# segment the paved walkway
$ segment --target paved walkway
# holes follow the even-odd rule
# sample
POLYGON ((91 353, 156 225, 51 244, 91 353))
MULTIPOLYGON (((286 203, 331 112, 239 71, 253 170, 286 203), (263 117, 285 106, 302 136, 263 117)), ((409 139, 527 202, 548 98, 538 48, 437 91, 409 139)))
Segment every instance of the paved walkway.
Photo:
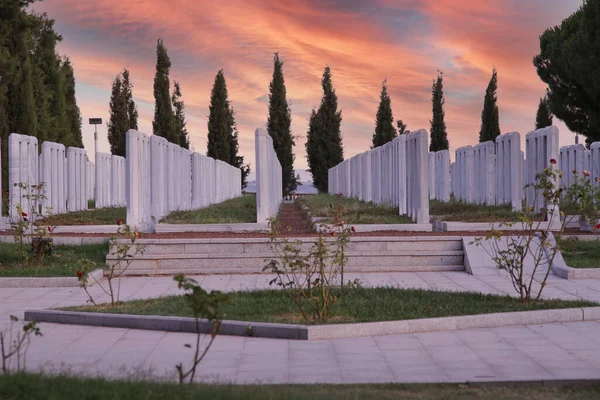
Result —
MULTIPOLYGON (((198 380, 243 383, 296 383, 445 382, 600 378, 600 322, 591 321, 574 323, 539 325, 447 332, 392 335, 317 341, 296 341, 219 336, 201 366, 198 380)), ((66 371, 73 373, 114 377, 137 376, 173 379, 176 363, 189 363, 193 352, 183 344, 192 343, 194 336, 190 334, 49 324, 41 324, 44 336, 33 340, 27 357, 27 366, 29 370, 66 371)), ((512 283, 499 274, 474 277, 462 272, 441 273, 382 273, 348 274, 347 280, 360 279, 365 286, 394 286, 512 294, 512 283)), ((0 321, 6 321, 11 313, 22 318, 24 310, 59 307, 86 303, 85 293, 79 288, 4 288, 0 290, 0 321)), ((172 278, 127 278, 122 281, 121 296, 122 300, 153 297, 179 292, 172 278)), ((544 297, 577 298, 600 301, 600 280, 566 281, 551 275, 544 297)), ((206 289, 236 290, 268 287, 269 275, 232 275, 196 277, 206 289)), ((97 288, 91 288, 98 301, 106 301, 97 288)))

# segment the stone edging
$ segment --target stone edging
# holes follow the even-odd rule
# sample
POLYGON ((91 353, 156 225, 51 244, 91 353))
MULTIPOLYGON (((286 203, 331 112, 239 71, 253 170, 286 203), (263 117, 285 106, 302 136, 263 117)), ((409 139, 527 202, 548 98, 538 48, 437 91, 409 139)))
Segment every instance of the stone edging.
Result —
MULTIPOLYGON (((397 321, 388 321, 352 324, 342 324, 311 326, 237 321, 223 321, 220 334, 226 335, 299 340, 334 339, 365 336, 459 330, 489 328, 507 326, 600 320, 600 307, 559 309, 487 314, 397 321)), ((194 333, 196 330, 194 318, 78 312, 51 310, 25 310, 25 321, 81 325, 194 333)), ((211 333, 211 324, 205 320, 201 320, 200 329, 202 333, 211 333)))
MULTIPOLYGON (((81 285, 77 277, 8 277, 4 278, 0 278, 0 288, 27 288, 50 287, 78 287, 81 285)), ((103 279, 103 269, 96 269, 88 274, 88 282, 91 284, 99 282, 103 279)))

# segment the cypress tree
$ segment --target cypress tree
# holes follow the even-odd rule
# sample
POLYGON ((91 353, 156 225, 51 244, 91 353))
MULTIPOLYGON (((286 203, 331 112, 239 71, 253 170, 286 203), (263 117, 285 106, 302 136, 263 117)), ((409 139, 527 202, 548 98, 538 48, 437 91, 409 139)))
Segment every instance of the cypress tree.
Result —
POLYGON ((383 145, 391 141, 396 137, 397 133, 393 123, 393 118, 391 106, 391 101, 387 89, 387 82, 385 79, 382 84, 382 88, 380 96, 380 102, 376 116, 376 124, 375 131, 372 138, 372 144, 371 148, 375 148, 383 145))
POLYGON ((270 84, 269 107, 269 115, 267 125, 267 130, 273 141, 274 148, 282 167, 282 185, 284 196, 295 191, 297 184, 294 173, 293 165, 295 159, 292 148, 295 144, 290 130, 291 122, 291 111, 286 96, 286 88, 282 70, 283 66, 283 61, 279 60, 279 54, 275 52, 273 76, 270 84))
POLYGON ((17 72, 18 76, 16 81, 12 82, 12 87, 10 92, 14 93, 12 108, 12 115, 13 121, 11 129, 16 133, 34 136, 37 136, 37 116, 33 85, 33 66, 26 33, 22 33, 19 39, 19 57, 21 64, 17 72))
POLYGON ((407 129, 407 125, 403 123, 402 119, 397 121, 398 129, 398 135, 409 134, 410 132, 411 131, 407 129))
POLYGON ((66 116, 65 121, 67 126, 68 134, 70 138, 70 146, 83 148, 82 132, 81 127, 82 122, 80 110, 76 103, 75 88, 75 80, 73 68, 68 58, 65 58, 62 63, 60 71, 64 81, 65 88, 64 92, 65 98, 65 110, 66 116))
POLYGON ((322 78, 323 97, 318 111, 313 111, 311 115, 306 146, 309 169, 313 178, 313 185, 322 193, 326 193, 328 189, 328 169, 343 161, 343 154, 342 139, 340 129, 342 118, 341 111, 337 111, 337 97, 331 81, 331 72, 329 67, 326 67, 322 78))
POLYGON ((479 137, 480 143, 488 141, 493 141, 500 135, 499 120, 499 115, 497 103, 497 73, 494 68, 493 73, 487 88, 481 118, 481 127, 479 137))
POLYGON ((552 126, 553 122, 553 117, 549 107, 548 100, 545 96, 544 98, 540 98, 540 100, 536 116, 536 120, 535 129, 539 129, 547 127, 552 126))
POLYGON ((229 140, 231 158, 229 164, 241 169, 241 183, 243 189, 247 186, 247 179, 250 172, 250 166, 244 164, 244 157, 238 154, 239 148, 239 140, 238 142, 239 134, 236 121, 235 120, 235 112, 232 107, 230 110, 230 121, 232 128, 232 132, 231 136, 229 140))
POLYGON ((233 136, 233 116, 230 107, 225 78, 222 69, 217 72, 212 90, 209 108, 208 127, 208 133, 207 156, 227 162, 231 162, 231 145, 230 141, 233 136))
POLYGON ((126 148, 125 135, 129 127, 129 122, 127 112, 127 105, 125 101, 123 86, 122 76, 120 73, 113 82, 112 86, 111 97, 109 105, 109 120, 107 124, 108 139, 112 155, 124 156, 126 155, 126 148))
POLYGON ((446 126, 444 119, 445 114, 444 109, 444 105, 445 101, 443 91, 443 73, 439 72, 436 80, 434 80, 432 87, 432 109, 433 115, 430 121, 431 127, 430 138, 431 136, 429 152, 435 152, 448 149, 449 145, 447 137, 446 126))
POLYGON ((179 82, 175 80, 174 85, 174 92, 172 98, 172 102, 175 113, 174 118, 175 132, 175 136, 177 139, 177 143, 182 147, 189 149, 190 145, 189 140, 189 135, 186 126, 187 122, 185 120, 185 106, 183 101, 179 82))
POLYGON ((138 130, 138 114, 137 107, 133 98, 133 94, 132 92, 133 86, 130 80, 130 73, 126 67, 122 73, 122 93, 124 97, 124 101, 126 105, 127 113, 127 117, 129 125, 129 129, 138 130))
POLYGON ((157 44, 157 55, 156 72, 154 80, 154 87, 155 109, 153 124, 153 134, 166 138, 169 142, 178 143, 178 139, 174 135, 174 115, 171 104, 169 73, 171 65, 166 48, 163 43, 162 39, 158 39, 157 44))

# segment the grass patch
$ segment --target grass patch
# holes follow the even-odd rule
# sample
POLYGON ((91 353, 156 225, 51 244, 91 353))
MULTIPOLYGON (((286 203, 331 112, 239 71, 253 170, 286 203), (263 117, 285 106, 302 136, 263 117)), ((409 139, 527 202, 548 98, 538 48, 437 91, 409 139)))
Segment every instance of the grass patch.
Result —
MULTIPOLYGON (((341 197, 339 198, 334 195, 328 194, 318 194, 316 195, 299 197, 296 201, 299 204, 308 208, 314 217, 326 217, 333 218, 335 215, 336 207, 338 202, 345 208, 344 222, 347 224, 409 224, 413 223, 412 219, 405 215, 398 215, 398 206, 381 205, 370 202, 365 202, 355 198, 341 197)), ((332 222, 327 220, 322 223, 332 222)))
POLYGON ((462 203, 453 198, 447 202, 432 199, 430 202, 430 215, 435 216, 445 221, 478 222, 518 222, 520 213, 512 211, 512 205, 496 205, 490 206, 482 204, 462 203))
POLYGON ((592 241, 586 241, 575 239, 560 240, 560 245, 561 251, 567 265, 576 268, 600 268, 600 241, 596 240, 592 241))
MULTIPOLYGON (((358 288, 348 290, 332 309, 332 323, 365 322, 427 318, 519 311, 595 306, 596 302, 549 300, 533 304, 523 305, 517 299, 507 296, 488 295, 473 293, 440 292, 417 289, 377 288, 358 288)), ((295 306, 284 292, 280 290, 244 291, 230 293, 231 301, 224 305, 225 319, 247 321, 285 323, 304 323, 295 306)), ((159 298, 124 302, 114 307, 107 304, 96 307, 90 306, 81 306, 64 308, 62 310, 147 315, 177 316, 192 317, 191 310, 182 296, 170 296, 159 298)))
POLYGON ((580 400, 600 397, 600 385, 582 386, 548 387, 519 385, 479 387, 462 384, 402 384, 326 385, 322 384, 308 385, 222 385, 206 384, 184 385, 137 380, 108 380, 101 378, 84 378, 61 375, 55 376, 25 373, 0 376, 0 398, 19 399, 173 399, 255 400, 262 399, 278 400, 331 399, 361 399, 366 400, 385 399, 441 399, 454 400, 458 399, 481 400, 525 399, 534 400, 580 400))
POLYGON ((11 243, 0 243, 0 277, 74 277, 78 268, 77 261, 83 258, 86 258, 97 263, 99 267, 105 264, 105 258, 108 252, 108 243, 102 244, 76 245, 66 245, 54 246, 54 251, 52 255, 44 259, 42 266, 35 266, 21 267, 16 245, 11 243))
POLYGON ((177 224, 207 224, 230 223, 251 223, 256 222, 256 196, 241 196, 236 198, 232 199, 197 210, 185 211, 174 211, 159 221, 162 223, 177 224))
POLYGON ((61 214, 56 214, 46 218, 48 224, 53 226, 70 225, 116 225, 118 220, 125 220, 126 216, 126 207, 107 207, 109 208, 93 209, 61 214))

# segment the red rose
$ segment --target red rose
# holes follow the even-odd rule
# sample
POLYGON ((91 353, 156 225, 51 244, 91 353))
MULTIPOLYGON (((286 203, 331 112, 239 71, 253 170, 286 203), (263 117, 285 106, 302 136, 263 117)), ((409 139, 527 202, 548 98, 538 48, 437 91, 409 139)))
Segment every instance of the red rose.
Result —
POLYGON ((21 216, 26 217, 28 216, 28 214, 24 212, 21 212, 21 216))
POLYGON ((28 222, 28 218, 24 217, 23 220, 26 222, 28 222))
POLYGON ((336 195, 337 197, 341 197, 344 195, 341 193, 337 193, 336 195))
POLYGON ((551 164, 556 164, 557 163, 556 159, 552 158, 550 161, 551 164))
POLYGON ((334 230, 333 232, 332 230, 330 233, 331 236, 334 236, 335 234, 334 230))
POLYGON ((123 219, 120 219, 117 221, 117 225, 122 225, 123 223, 123 219))
POLYGON ((352 228, 351 226, 351 231, 354 232, 356 232, 354 225, 352 228))
POLYGON ((596 177, 595 180, 596 182, 600 182, 600 177, 596 177))
POLYGON ((577 172, 576 168, 575 170, 574 168, 572 171, 573 174, 576 174, 577 172))
POLYGON ((597 224, 596 227, 597 230, 600 230, 600 224, 597 224))
POLYGON ((83 272, 79 270, 77 272, 77 277, 80 278, 83 276, 83 272))
POLYGON ((583 173, 584 176, 589 177, 591 175, 589 171, 584 170, 583 173))
POLYGON ((53 230, 52 227, 49 226, 47 227, 49 232, 52 233, 53 230))

